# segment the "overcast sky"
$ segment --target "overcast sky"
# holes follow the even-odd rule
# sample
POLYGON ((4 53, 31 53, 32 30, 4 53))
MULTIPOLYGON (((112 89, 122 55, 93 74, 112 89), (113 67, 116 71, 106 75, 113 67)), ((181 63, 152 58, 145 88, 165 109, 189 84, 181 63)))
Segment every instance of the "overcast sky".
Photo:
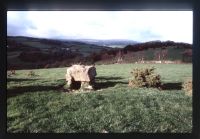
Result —
POLYGON ((192 11, 8 11, 7 16, 7 36, 20 36, 41 37, 45 38, 66 39, 127 39, 142 42, 155 40, 159 40, 163 41, 170 40, 180 42, 192 43, 193 21, 192 11))

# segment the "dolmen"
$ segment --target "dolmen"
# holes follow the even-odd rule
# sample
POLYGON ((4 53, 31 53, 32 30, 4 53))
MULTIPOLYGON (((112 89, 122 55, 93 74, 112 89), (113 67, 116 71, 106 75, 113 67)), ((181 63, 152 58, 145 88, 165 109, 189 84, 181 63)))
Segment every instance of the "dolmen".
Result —
POLYGON ((97 75, 95 66, 93 65, 91 66, 81 65, 77 64, 79 65, 72 65, 71 67, 67 68, 67 72, 65 76, 66 78, 67 84, 68 84, 70 89, 87 89, 92 90, 94 89, 95 81, 95 76, 97 75))

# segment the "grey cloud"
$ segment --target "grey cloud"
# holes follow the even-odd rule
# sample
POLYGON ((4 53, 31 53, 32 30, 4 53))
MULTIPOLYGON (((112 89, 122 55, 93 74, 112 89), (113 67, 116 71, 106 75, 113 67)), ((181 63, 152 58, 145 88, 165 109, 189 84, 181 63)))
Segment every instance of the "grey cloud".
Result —
POLYGON ((50 30, 48 30, 48 35, 47 33, 48 38, 59 39, 65 39, 66 38, 65 35, 62 34, 56 30, 52 29, 50 30))
MULTIPOLYGON (((29 35, 27 33, 27 29, 32 28, 33 30, 33 26, 27 24, 30 24, 28 22, 24 22, 24 24, 19 24, 18 22, 16 23, 9 23, 7 26, 7 35, 13 36, 18 35, 29 35)), ((35 27, 34 29, 36 29, 35 27)))
POLYGON ((7 35, 11 36, 22 35, 28 35, 27 32, 28 29, 37 29, 37 28, 31 21, 27 19, 27 17, 26 13, 22 12, 20 12, 19 16, 15 17, 15 19, 12 19, 12 17, 7 17, 7 35))
POLYGON ((145 30, 140 32, 140 37, 142 37, 145 41, 145 39, 149 40, 150 39, 160 39, 163 37, 159 34, 157 34, 150 30, 145 30))

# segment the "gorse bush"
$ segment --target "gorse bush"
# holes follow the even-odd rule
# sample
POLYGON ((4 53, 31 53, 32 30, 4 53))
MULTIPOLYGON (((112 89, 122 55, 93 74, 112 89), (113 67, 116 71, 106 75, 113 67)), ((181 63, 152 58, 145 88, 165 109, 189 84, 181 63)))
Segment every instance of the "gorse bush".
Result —
POLYGON ((29 71, 27 74, 27 76, 36 76, 35 72, 33 71, 29 71))
POLYGON ((11 70, 7 72, 7 76, 16 75, 16 71, 15 70, 11 70))
POLYGON ((192 79, 189 79, 185 81, 182 86, 183 88, 184 91, 185 89, 186 95, 187 95, 191 96, 192 94, 192 89, 193 91, 192 86, 192 79))
POLYGON ((155 74, 154 72, 155 68, 153 67, 151 68, 139 68, 141 69, 137 68, 132 70, 131 73, 133 77, 133 79, 129 80, 129 86, 137 88, 140 87, 153 87, 160 88, 161 86, 161 76, 159 74, 155 74))

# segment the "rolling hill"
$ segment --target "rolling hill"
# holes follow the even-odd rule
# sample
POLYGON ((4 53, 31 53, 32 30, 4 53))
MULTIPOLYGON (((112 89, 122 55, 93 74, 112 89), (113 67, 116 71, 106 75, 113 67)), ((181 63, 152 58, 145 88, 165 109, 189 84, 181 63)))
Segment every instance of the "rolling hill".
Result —
POLYGON ((163 42, 159 41, 154 41, 142 43, 138 43, 134 41, 124 40, 64 40, 60 40, 39 38, 35 38, 19 36, 14 37, 8 36, 7 39, 7 69, 21 69, 40 68, 61 67, 65 67, 70 65, 74 63, 79 63, 90 64, 94 63, 99 64, 112 64, 118 62, 119 59, 121 59, 123 63, 130 63, 139 61, 143 60, 147 61, 152 60, 178 60, 182 62, 192 62, 192 45, 185 43, 179 43, 171 41, 167 41, 163 42), (112 47, 116 45, 118 47, 112 47))

